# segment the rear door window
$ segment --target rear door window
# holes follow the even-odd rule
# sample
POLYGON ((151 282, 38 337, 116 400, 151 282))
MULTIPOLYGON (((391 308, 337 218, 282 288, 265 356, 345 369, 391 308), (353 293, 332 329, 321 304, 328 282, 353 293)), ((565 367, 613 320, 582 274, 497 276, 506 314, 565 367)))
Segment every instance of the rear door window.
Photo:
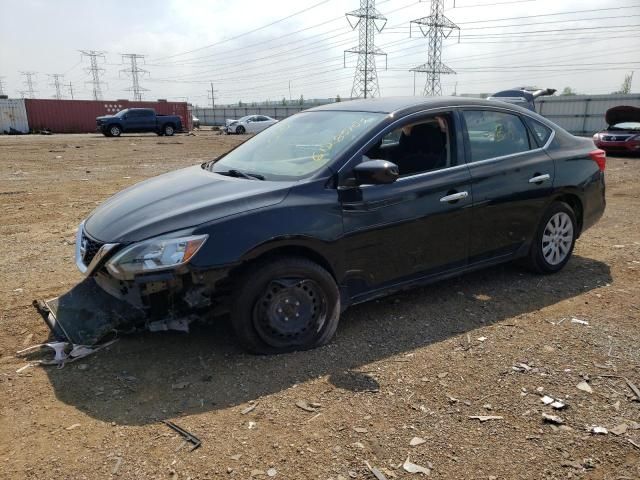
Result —
POLYGON ((465 121, 469 144, 471 161, 473 162, 525 152, 531 149, 529 135, 526 127, 518 115, 490 110, 463 110, 462 113, 465 121))

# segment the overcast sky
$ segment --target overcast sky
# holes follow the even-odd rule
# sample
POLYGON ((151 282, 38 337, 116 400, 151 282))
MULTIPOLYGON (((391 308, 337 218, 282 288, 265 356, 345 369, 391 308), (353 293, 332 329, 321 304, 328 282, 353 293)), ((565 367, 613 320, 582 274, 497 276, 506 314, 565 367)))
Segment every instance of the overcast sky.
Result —
MULTIPOLYGON (((210 104, 208 83, 213 81, 218 103, 295 98, 350 97, 356 56, 347 56, 347 68, 343 68, 343 50, 358 46, 358 31, 352 31, 343 13, 359 8, 359 0, 308 0, 294 1, 146 0, 22 0, 18 2, 3 1, 0 34, 0 75, 3 79, 5 93, 16 98, 25 87, 19 71, 37 71, 35 90, 38 98, 49 98, 55 93, 47 74, 64 73, 66 83, 72 83, 76 98, 91 98, 87 58, 81 60, 80 49, 105 51, 103 82, 104 99, 132 98, 129 77, 122 72, 121 52, 146 55, 144 67, 150 73, 141 78, 145 99, 186 99, 198 105, 210 104)), ((636 69, 635 91, 640 91, 640 0, 455 0, 445 0, 446 16, 461 27, 459 44, 456 31, 444 42, 443 61, 458 73, 442 77, 443 94, 492 92, 516 86, 533 85, 561 89, 568 86, 580 93, 610 93, 620 88, 626 74, 636 69)), ((427 61, 427 42, 415 28, 409 37, 409 21, 429 14, 429 3, 415 0, 377 0, 377 9, 389 19, 382 33, 376 36, 376 45, 389 54, 386 72, 384 57, 378 57, 379 84, 382 96, 414 94, 414 75, 407 70, 427 61)), ((426 77, 416 76, 416 92, 421 95, 426 77)))

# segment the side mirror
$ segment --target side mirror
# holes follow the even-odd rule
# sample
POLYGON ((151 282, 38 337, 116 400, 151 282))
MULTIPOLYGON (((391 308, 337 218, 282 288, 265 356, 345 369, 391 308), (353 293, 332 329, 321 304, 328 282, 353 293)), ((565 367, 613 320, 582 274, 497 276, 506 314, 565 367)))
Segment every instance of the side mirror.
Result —
POLYGON ((354 172, 355 180, 357 185, 370 184, 389 184, 395 182, 399 176, 399 171, 398 166, 391 162, 384 160, 366 160, 354 167, 354 172))

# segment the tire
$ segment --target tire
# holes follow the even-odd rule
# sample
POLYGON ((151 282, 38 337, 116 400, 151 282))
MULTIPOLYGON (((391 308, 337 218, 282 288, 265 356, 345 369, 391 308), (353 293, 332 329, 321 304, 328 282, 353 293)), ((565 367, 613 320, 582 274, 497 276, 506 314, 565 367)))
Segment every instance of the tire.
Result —
POLYGON ((162 133, 166 136, 173 136, 175 132, 175 129, 173 125, 169 124, 163 126, 162 133))
POLYGON ((304 258, 292 257, 280 257, 272 260, 253 264, 244 274, 239 276, 231 303, 231 322, 237 338, 244 348, 253 354, 274 354, 311 349, 328 343, 334 335, 339 321, 340 311, 340 297, 338 288, 331 274, 317 264, 304 258))
POLYGON ((121 127, 117 125, 113 125, 108 128, 109 137, 110 136, 114 137, 118 137, 121 135, 122 131, 121 127))
POLYGON ((572 254, 577 236, 578 228, 575 214, 569 205, 563 202, 555 202, 550 206, 542 217, 525 263, 528 268, 538 273, 547 274, 559 272, 568 262, 572 254))
POLYGON ((246 131, 245 127, 241 125, 237 127, 235 132, 237 133, 235 134, 239 134, 241 135, 245 133, 246 131))

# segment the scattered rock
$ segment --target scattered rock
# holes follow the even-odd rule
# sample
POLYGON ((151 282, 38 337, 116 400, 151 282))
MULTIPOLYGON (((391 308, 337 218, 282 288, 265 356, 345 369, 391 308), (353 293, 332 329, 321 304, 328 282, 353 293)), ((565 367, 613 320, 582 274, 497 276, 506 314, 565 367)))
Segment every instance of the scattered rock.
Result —
POLYGON ((551 415, 546 413, 542 413, 542 416, 545 421, 551 423, 560 425, 564 423, 564 420, 560 417, 555 415, 551 415))
POLYGON ((512 368, 514 371, 525 372, 529 372, 533 368, 528 365, 524 363, 517 363, 516 365, 512 366, 512 368))
POLYGON ((250 478, 251 477, 265 476, 267 474, 263 471, 258 469, 253 469, 250 474, 250 478))
POLYGON ((487 421, 494 420, 501 420, 504 418, 501 416, 494 416, 486 415, 488 416, 478 415, 476 416, 469 416, 470 419, 476 419, 483 423, 487 421))
POLYGON ((426 443, 426 440, 420 437, 413 437, 410 441, 410 446, 414 447, 422 444, 426 443))
POLYGON ((593 426, 590 431, 594 434, 604 434, 604 435, 608 434, 608 430, 606 428, 597 426, 593 426))
POLYGON ((275 477, 277 474, 277 470, 274 468, 269 468, 266 473, 268 477, 275 477))
POLYGON ((628 424, 623 423, 614 427, 610 430, 611 433, 617 436, 622 435, 626 432, 628 428, 628 424))
POLYGON ((310 404, 303 400, 299 400, 295 402, 295 405, 299 408, 308 412, 316 412, 317 408, 311 405, 319 405, 317 404, 310 404))
POLYGON ((259 402, 256 402, 242 410, 240 414, 245 415, 249 413, 255 409, 257 407, 258 403, 259 402))
POLYGON ((366 433, 369 431, 365 428, 359 427, 354 427, 354 431, 358 433, 366 433))
POLYGON ((408 455, 407 458, 403 464, 403 469, 409 473, 422 473, 428 476, 431 472, 431 464, 428 468, 412 463, 409 459, 408 455))
POLYGON ((593 393, 593 389, 592 388, 586 381, 583 381, 576 385, 576 387, 580 390, 589 393, 593 393))
POLYGON ((571 323, 588 326, 589 324, 589 322, 585 320, 582 320, 574 317, 572 318, 571 319, 571 323))
POLYGON ((171 388, 173 389, 171 390, 182 390, 187 388, 190 384, 189 382, 177 382, 179 383, 172 384, 171 388))
POLYGON ((65 428, 65 430, 73 430, 80 427, 82 425, 78 423, 75 424, 71 425, 65 428))

